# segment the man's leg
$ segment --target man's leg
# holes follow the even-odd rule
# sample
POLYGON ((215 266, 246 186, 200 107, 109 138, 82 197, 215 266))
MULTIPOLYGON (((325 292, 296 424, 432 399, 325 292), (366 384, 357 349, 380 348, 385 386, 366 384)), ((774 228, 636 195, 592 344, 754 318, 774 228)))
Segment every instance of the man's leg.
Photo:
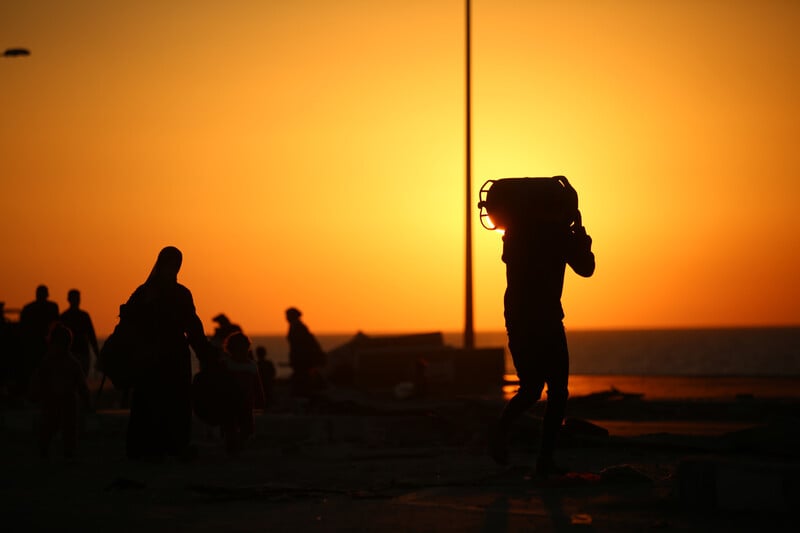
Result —
POLYGON ((558 435, 565 416, 568 396, 568 385, 569 363, 567 344, 563 326, 555 329, 547 343, 548 347, 547 370, 547 404, 543 418, 541 446, 537 463, 537 474, 546 476, 559 470, 555 465, 554 458, 558 435))
POLYGON ((508 402, 495 426, 491 429, 489 441, 490 454, 497 463, 503 465, 508 463, 507 443, 513 423, 529 409, 535 405, 540 398, 545 383, 542 372, 537 371, 537 339, 536 332, 526 328, 516 329, 509 327, 509 347, 515 366, 520 386, 514 397, 508 402))

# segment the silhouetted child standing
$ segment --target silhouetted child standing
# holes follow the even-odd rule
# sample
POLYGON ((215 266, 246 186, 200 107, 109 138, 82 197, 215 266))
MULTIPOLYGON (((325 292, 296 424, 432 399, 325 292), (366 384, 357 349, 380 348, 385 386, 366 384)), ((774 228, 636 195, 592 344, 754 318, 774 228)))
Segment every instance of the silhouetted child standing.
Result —
POLYGON ((42 458, 48 457, 50 443, 55 434, 61 431, 64 445, 64 454, 67 459, 73 457, 77 444, 77 428, 81 402, 89 409, 90 397, 85 375, 78 360, 71 354, 72 332, 59 322, 51 328, 48 338, 47 350, 43 359, 33 376, 31 386, 31 397, 39 401, 41 408, 40 454, 42 458))
POLYGON ((222 431, 226 441, 227 452, 234 454, 240 451, 245 440, 254 434, 254 408, 263 408, 265 402, 261 381, 257 364, 252 359, 250 349, 251 344, 249 338, 241 332, 235 332, 227 337, 224 342, 224 349, 227 355, 222 361, 228 373, 233 377, 236 384, 238 394, 232 399, 231 410, 222 422, 222 431))
POLYGON ((264 394, 265 406, 272 404, 274 400, 274 386, 276 375, 276 369, 274 364, 271 360, 267 359, 267 349, 263 346, 257 346, 255 351, 257 360, 258 371, 261 379, 262 389, 264 394))

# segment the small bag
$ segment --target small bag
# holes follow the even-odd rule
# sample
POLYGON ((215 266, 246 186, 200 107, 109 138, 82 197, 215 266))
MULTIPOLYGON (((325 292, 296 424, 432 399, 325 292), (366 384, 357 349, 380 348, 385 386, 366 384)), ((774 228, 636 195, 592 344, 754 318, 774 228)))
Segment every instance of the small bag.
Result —
POLYGON ((98 367, 112 382, 115 388, 119 390, 126 390, 136 385, 143 376, 152 370, 155 363, 155 350, 146 340, 132 318, 128 316, 124 303, 120 308, 120 320, 102 346, 98 359, 98 367))

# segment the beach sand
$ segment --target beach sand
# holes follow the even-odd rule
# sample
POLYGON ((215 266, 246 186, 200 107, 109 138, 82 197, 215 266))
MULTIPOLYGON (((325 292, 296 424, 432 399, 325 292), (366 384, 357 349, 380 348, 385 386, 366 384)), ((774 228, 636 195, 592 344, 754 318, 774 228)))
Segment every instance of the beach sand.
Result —
POLYGON ((199 456, 190 464, 171 459, 159 464, 131 462, 123 457, 127 411, 100 404, 97 412, 85 415, 77 459, 60 459, 60 441, 55 441, 49 462, 38 459, 35 444, 36 411, 32 406, 5 408, 0 413, 0 509, 6 531, 566 531, 753 531, 794 531, 798 527, 793 513, 800 501, 800 463, 797 401, 656 402, 610 394, 571 399, 568 418, 561 439, 558 460, 577 474, 541 481, 532 476, 541 406, 520 422, 511 445, 511 465, 499 468, 486 455, 486 427, 504 405, 501 396, 450 396, 406 401, 351 392, 335 392, 313 405, 284 400, 280 406, 257 415, 257 433, 238 458, 227 455, 215 429, 196 422, 193 429, 199 456))

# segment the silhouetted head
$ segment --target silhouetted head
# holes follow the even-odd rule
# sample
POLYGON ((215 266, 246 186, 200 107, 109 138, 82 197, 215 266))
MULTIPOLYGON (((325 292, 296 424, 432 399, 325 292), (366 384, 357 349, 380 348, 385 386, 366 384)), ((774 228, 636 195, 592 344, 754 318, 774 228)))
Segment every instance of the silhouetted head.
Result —
POLYGON ((173 246, 167 246, 160 251, 156 262, 146 282, 161 285, 167 285, 173 283, 177 283, 177 275, 180 269, 182 262, 182 254, 180 250, 173 246))
POLYGON ((36 289, 36 301, 46 301, 49 296, 49 291, 47 285, 39 285, 36 289))
POLYGON ((287 321, 291 322, 299 319, 302 315, 301 311, 296 308, 292 307, 289 307, 285 312, 286 317, 287 321))
POLYGON ((235 332, 226 337, 223 344, 224 351, 236 359, 240 359, 247 358, 251 344, 250 339, 244 334, 240 332, 235 332))
POLYGON ((55 322, 51 327, 47 338, 47 342, 51 347, 60 351, 68 351, 71 346, 73 338, 71 330, 63 324, 59 322, 55 322))
POLYGON ((215 322, 221 325, 222 326, 226 326, 231 324, 231 323, 228 317, 224 314, 220 313, 212 319, 215 322))
POLYGON ((69 303, 72 308, 78 308, 80 304, 80 291, 76 289, 72 289, 68 292, 67 299, 69 303))

